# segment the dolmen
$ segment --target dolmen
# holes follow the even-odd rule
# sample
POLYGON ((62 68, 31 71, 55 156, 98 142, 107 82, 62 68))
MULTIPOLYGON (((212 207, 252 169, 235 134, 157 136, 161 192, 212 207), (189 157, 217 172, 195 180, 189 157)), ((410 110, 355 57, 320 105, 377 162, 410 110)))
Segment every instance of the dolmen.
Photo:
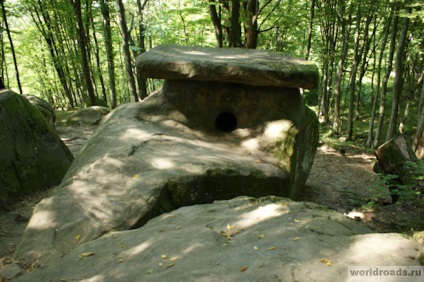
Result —
POLYGON ((314 88, 318 82, 318 70, 314 63, 270 52, 239 49, 215 49, 173 46, 159 46, 138 57, 137 68, 143 76, 165 80, 162 88, 139 103, 122 105, 107 115, 76 158, 59 187, 37 205, 14 256, 16 262, 0 270, 0 276, 7 280, 20 281, 343 281, 348 278, 348 265, 388 265, 419 266, 423 250, 414 240, 398 234, 372 234, 371 230, 341 214, 312 203, 296 202, 289 199, 301 195, 313 161, 318 141, 318 122, 314 113, 305 106, 299 88, 314 88))
POLYGON ((242 196, 258 198, 271 195, 295 199, 302 194, 314 157, 318 142, 318 121, 316 115, 304 103, 299 88, 313 89, 318 83, 318 69, 315 63, 271 52, 241 49, 221 49, 174 46, 158 46, 137 57, 137 68, 144 77, 164 79, 163 87, 139 103, 123 104, 105 117, 90 139, 81 150, 61 183, 52 196, 41 201, 35 208, 33 214, 15 254, 15 259, 27 265, 48 265, 66 255, 79 246, 111 233, 140 228, 153 218, 184 206, 213 203, 218 200, 227 200, 242 196))

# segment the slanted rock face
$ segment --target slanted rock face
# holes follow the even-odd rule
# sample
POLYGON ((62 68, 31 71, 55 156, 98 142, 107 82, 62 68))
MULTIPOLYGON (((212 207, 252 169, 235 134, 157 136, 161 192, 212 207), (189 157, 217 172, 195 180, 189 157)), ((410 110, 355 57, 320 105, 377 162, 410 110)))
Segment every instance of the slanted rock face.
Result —
MULTIPOLYGON (((243 195, 258 197, 268 195, 295 197, 301 193, 312 164, 318 140, 318 122, 316 116, 305 106, 297 87, 303 86, 303 80, 309 81, 309 72, 295 71, 298 80, 289 84, 274 82, 284 80, 285 57, 281 58, 281 64, 275 72, 269 71, 266 60, 262 65, 258 58, 265 52, 250 50, 239 50, 231 55, 246 61, 255 59, 261 74, 261 82, 257 85, 245 82, 255 79, 245 71, 247 65, 237 66, 238 60, 224 66, 215 60, 218 55, 214 49, 182 48, 173 46, 155 49, 140 57, 138 61, 142 70, 176 66, 185 61, 171 52, 189 55, 202 49, 202 61, 194 60, 183 68, 188 77, 177 75, 178 79, 167 75, 163 89, 139 103, 122 105, 107 116, 82 150, 69 170, 56 194, 37 205, 15 257, 38 261, 44 263, 60 257, 83 243, 91 241, 113 230, 124 230, 141 226, 155 216, 182 206, 207 203, 243 195), (241 80, 227 80, 225 73, 215 77, 215 82, 201 81, 211 69, 200 64, 210 60, 233 72, 229 76, 237 77, 234 73, 237 69, 241 80), (151 53, 155 57, 168 52, 171 47, 169 59, 177 61, 164 64, 148 63, 151 53), (189 66, 196 70, 194 74, 190 71, 189 66), (151 64, 146 69, 144 63, 151 64), (270 86, 275 83, 280 87, 270 86)), ((314 86, 317 81, 312 81, 304 87, 314 86)), ((290 63, 286 66, 290 71, 295 64, 290 63)), ((309 71, 312 66, 302 61, 309 71)), ((272 55, 273 60, 278 60, 278 56, 272 55)))
POLYGON ((27 99, 11 91, 4 90, 0 92, 0 205, 4 205, 27 193, 59 184, 73 160, 72 154, 58 136, 52 127, 35 107, 33 107, 27 99))
MULTIPOLYGON (((205 281, 348 281, 348 266, 362 265, 370 266, 379 265, 419 266, 420 251, 422 247, 413 240, 400 234, 371 234, 369 229, 337 212, 326 209, 316 204, 292 201, 276 197, 266 197, 258 199, 246 197, 240 197, 230 200, 181 208, 153 219, 141 228, 135 230, 115 232, 81 246, 46 267, 37 269, 12 281, 205 281)), ((5 269, 10 276, 20 274, 10 264, 10 269, 5 269)))

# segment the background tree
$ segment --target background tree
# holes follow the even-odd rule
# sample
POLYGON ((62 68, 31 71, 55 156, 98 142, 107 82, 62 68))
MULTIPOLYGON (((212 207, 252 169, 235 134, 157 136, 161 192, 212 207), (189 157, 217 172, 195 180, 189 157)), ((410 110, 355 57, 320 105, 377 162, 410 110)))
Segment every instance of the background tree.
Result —
POLYGON ((6 8, 4 2, 4 0, 0 0, 2 12, 4 27, 6 31, 9 41, 12 55, 16 74, 16 79, 18 86, 20 94, 23 94, 19 73, 15 50, 13 42, 11 35, 11 31, 10 31, 8 22, 7 17, 7 13, 6 8))

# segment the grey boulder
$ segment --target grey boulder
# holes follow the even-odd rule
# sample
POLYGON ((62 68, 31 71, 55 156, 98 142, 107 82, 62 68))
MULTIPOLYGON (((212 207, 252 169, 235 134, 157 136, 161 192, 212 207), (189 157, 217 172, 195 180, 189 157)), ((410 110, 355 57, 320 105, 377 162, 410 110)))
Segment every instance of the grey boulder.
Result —
POLYGON ((63 257, 40 269, 35 269, 32 273, 18 277, 15 281, 326 281, 347 281, 349 266, 371 266, 376 265, 419 266, 419 259, 423 249, 413 240, 398 234, 374 234, 361 224, 333 211, 312 203, 298 202, 276 197, 268 197, 257 199, 246 197, 240 197, 226 201, 218 201, 212 204, 184 207, 151 220, 142 228, 128 231, 114 232, 78 247, 63 257))

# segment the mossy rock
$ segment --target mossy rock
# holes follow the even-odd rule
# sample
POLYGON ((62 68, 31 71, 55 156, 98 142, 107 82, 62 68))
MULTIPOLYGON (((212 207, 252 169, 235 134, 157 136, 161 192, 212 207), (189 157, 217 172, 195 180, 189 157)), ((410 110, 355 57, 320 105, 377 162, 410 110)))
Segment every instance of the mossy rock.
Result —
POLYGON ((75 112, 68 118, 67 123, 73 125, 95 125, 99 124, 103 117, 108 114, 111 110, 109 108, 101 106, 93 106, 89 107, 80 109, 75 112))
POLYGON ((12 202, 21 196, 37 190, 44 189, 59 184, 73 160, 72 154, 56 133, 52 125, 48 123, 39 110, 32 106, 30 102, 22 96, 8 90, 0 91, 0 207, 12 202))

